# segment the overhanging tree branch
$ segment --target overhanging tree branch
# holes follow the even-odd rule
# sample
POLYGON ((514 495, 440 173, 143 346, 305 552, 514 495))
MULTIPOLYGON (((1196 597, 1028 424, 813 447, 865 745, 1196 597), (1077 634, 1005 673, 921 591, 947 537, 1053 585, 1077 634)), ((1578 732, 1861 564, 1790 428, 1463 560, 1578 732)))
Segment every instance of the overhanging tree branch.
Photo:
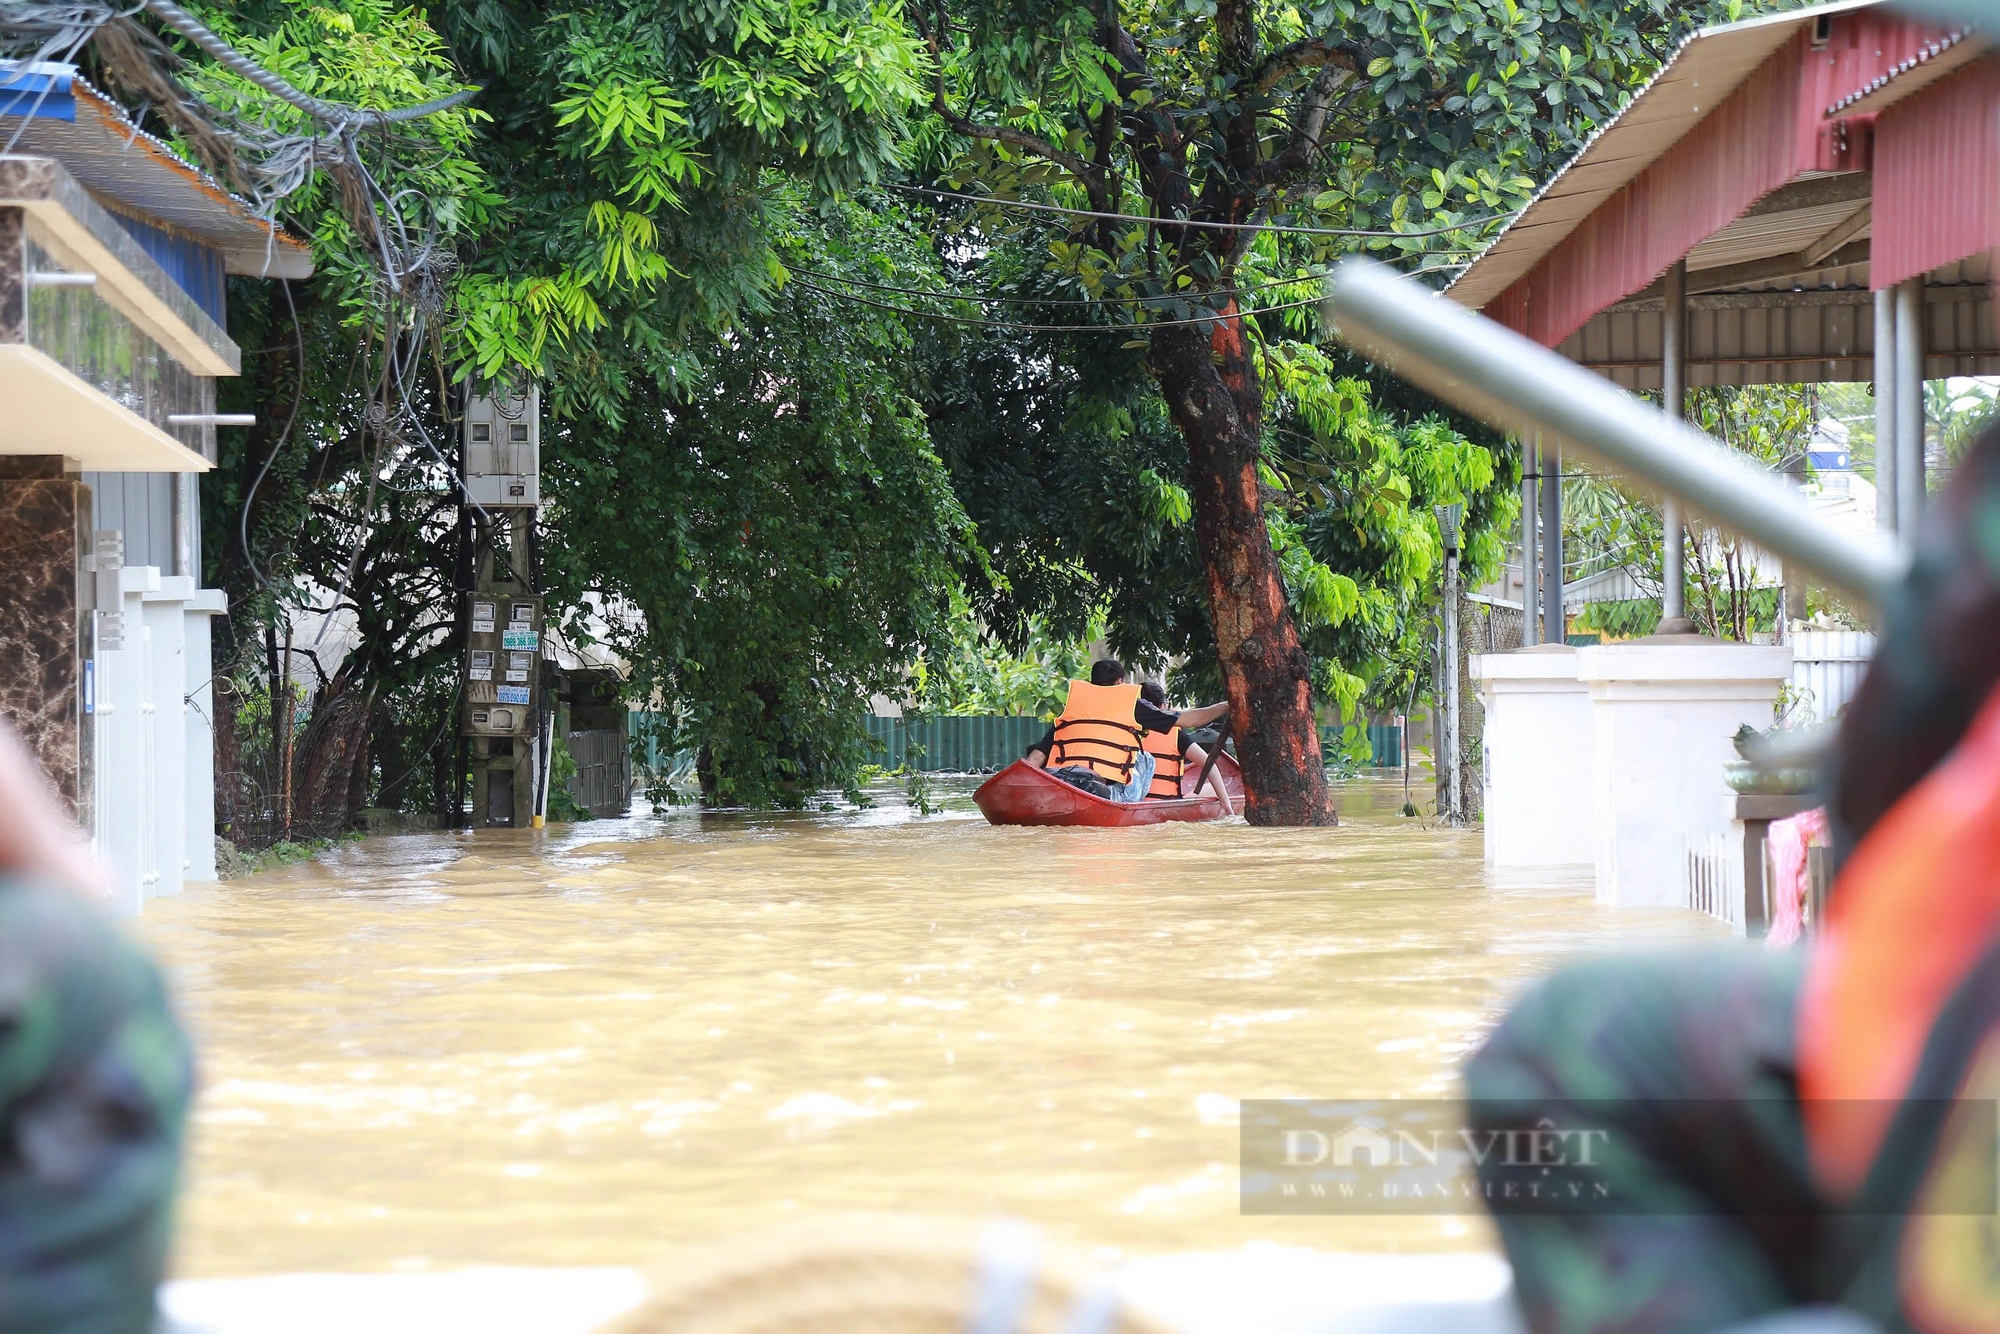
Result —
POLYGON ((1257 168, 1257 179, 1260 185, 1275 183, 1308 167, 1321 146, 1324 129, 1338 92, 1353 77, 1351 69, 1330 63, 1322 66, 1301 97, 1292 120, 1293 132, 1285 148, 1257 168))
MULTIPOLYGON (((1135 168, 1158 217, 1189 216, 1193 190, 1184 163, 1186 147, 1170 110, 1155 97, 1144 108, 1135 104, 1134 94, 1142 89, 1155 93, 1150 72, 1132 37, 1108 14, 1096 33, 1099 46, 1118 64, 1119 73, 1115 81, 1125 109, 1121 115, 1126 143, 1135 168)), ((1184 229, 1174 236, 1176 248, 1184 245, 1189 235, 1184 229)), ((1154 244, 1149 232, 1148 245, 1154 244)))
POLYGON ((1359 73, 1364 65, 1364 51, 1357 44, 1332 42, 1315 36, 1293 42, 1270 53, 1258 65, 1251 78, 1252 85, 1258 92, 1268 92, 1292 74, 1302 69, 1330 66, 1340 67, 1350 75, 1359 73))
POLYGON ((936 71, 933 90, 932 108, 952 130, 967 137, 998 142, 1026 153, 1030 153, 1062 166, 1090 186, 1101 189, 1103 177, 1101 172, 1088 158, 1066 151, 1039 137, 1007 126, 980 124, 950 107, 946 92, 944 64, 939 31, 924 23, 919 9, 915 15, 923 26, 936 71))

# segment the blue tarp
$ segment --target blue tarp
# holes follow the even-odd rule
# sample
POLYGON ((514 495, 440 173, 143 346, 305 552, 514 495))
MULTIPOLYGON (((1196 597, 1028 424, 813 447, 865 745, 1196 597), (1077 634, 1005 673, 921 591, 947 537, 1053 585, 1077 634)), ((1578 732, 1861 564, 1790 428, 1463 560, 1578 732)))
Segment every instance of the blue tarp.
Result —
POLYGON ((186 236, 173 233, 118 212, 113 214, 123 228, 197 304, 220 327, 226 331, 226 279, 223 257, 217 249, 186 236))
POLYGON ((69 67, 47 65, 22 67, 10 62, 0 62, 0 118, 16 117, 57 120, 74 123, 76 118, 76 103, 71 91, 71 73, 65 72, 69 67))

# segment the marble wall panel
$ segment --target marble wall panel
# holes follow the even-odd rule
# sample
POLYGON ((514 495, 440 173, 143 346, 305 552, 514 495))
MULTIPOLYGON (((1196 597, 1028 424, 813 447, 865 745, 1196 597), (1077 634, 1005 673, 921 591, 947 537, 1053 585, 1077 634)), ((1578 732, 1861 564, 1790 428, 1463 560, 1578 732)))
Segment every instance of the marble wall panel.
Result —
POLYGON ((0 481, 0 621, 0 713, 26 740, 69 809, 88 820, 85 720, 81 710, 83 584, 78 566, 89 539, 89 491, 77 479, 60 477, 0 481))
POLYGON ((26 234, 24 210, 18 207, 0 208, 0 343, 22 343, 27 341, 25 260, 26 234))

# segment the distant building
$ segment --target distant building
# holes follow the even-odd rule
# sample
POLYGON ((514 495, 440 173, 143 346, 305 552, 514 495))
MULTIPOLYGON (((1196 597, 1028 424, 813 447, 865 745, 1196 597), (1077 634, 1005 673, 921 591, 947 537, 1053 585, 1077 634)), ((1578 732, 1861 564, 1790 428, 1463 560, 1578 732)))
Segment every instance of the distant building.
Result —
POLYGON ((10 536, 0 554, 0 711, 28 741, 52 784, 91 836, 121 911, 136 912, 145 899, 178 891, 186 879, 213 879, 213 752, 209 618, 225 609, 221 593, 200 588, 202 534, 196 477, 215 463, 215 377, 241 373, 241 353, 226 333, 226 274, 303 278, 311 273, 310 252, 139 128, 67 65, 0 62, 0 260, 0 520, 10 536))
POLYGON ((1852 469, 1848 446, 1850 432, 1846 425, 1832 418, 1823 418, 1815 426, 1808 442, 1808 457, 1812 469, 1823 476, 1839 473, 1851 473, 1852 469))

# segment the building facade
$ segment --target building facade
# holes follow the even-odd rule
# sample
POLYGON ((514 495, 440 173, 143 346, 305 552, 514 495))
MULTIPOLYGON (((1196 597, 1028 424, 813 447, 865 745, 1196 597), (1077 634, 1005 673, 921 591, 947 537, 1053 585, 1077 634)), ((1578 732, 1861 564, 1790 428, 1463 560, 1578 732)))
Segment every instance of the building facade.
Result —
POLYGON ((214 787, 209 619, 226 607, 220 592, 202 588, 198 476, 215 462, 215 378, 241 373, 241 353, 226 333, 226 274, 303 278, 311 273, 309 252, 137 127, 66 65, 0 65, 0 269, 0 609, 0 714, 26 739, 54 788, 90 836, 121 912, 137 912, 146 899, 177 892, 188 879, 213 879, 214 787))

